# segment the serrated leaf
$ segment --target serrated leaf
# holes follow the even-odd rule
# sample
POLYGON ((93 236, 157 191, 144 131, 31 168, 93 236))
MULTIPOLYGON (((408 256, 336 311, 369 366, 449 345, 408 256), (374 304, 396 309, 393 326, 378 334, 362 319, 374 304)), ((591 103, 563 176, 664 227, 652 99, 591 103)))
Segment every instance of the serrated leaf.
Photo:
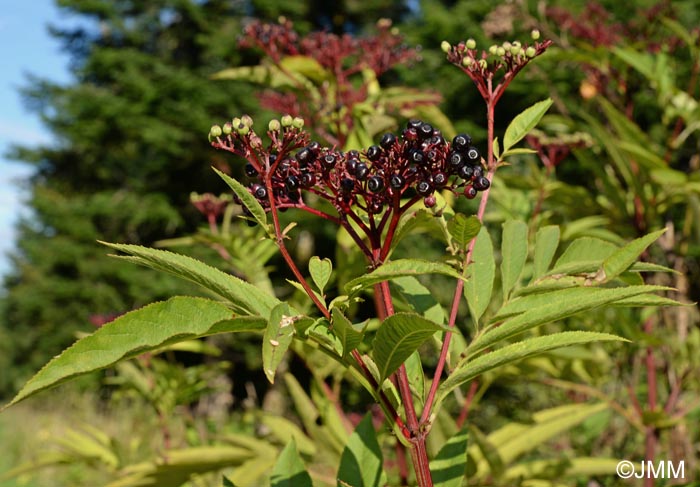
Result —
POLYGON ((423 275, 424 274, 440 274, 459 279, 465 279, 462 275, 450 266, 442 263, 415 259, 400 259, 385 263, 370 273, 352 280, 346 284, 345 289, 348 294, 355 294, 361 290, 381 282, 391 280, 398 277, 423 275))
POLYGON ((168 251, 132 245, 99 242, 111 248, 127 254, 134 257, 119 257, 151 268, 160 271, 166 272, 195 283, 224 298, 233 306, 235 311, 247 314, 268 316, 273 307, 280 303, 275 297, 262 291, 253 285, 195 259, 168 251))
POLYGON ((645 285, 614 288, 576 288, 569 290, 563 290, 552 294, 550 302, 537 308, 531 308, 478 336, 472 342, 469 347, 469 353, 473 354, 478 351, 492 346, 501 341, 543 324, 558 320, 581 312, 590 310, 600 306, 611 304, 623 299, 654 292, 668 290, 666 287, 645 285))
POLYGON ((597 341, 624 341, 624 339, 610 334, 593 332, 573 331, 558 333, 529 339, 508 345, 470 360, 462 360, 438 389, 439 402, 454 389, 488 371, 517 361, 527 357, 543 353, 558 348, 597 341))
POLYGON ((504 299, 508 299, 510 292, 518 281, 526 260, 528 251, 527 246, 527 226, 523 221, 509 220, 503 224, 502 247, 502 261, 501 265, 502 287, 504 299))
POLYGON ((503 151, 506 152, 528 134, 537 124, 552 104, 553 102, 551 98, 536 103, 519 114, 513 119, 506 129, 503 141, 503 151))
POLYGON ((312 481, 308 472, 298 453, 294 439, 292 439, 282 451, 272 471, 270 483, 271 487, 313 487, 312 481))
POLYGON ((547 274, 573 273, 590 272, 597 269, 603 261, 615 252, 618 247, 611 243, 597 238, 589 237, 581 237, 574 240, 566 249, 556 262, 553 267, 547 274))
POLYGON ((246 187, 236 180, 215 168, 213 169, 233 191, 243 204, 250 212, 257 223, 269 233, 269 229, 267 221, 267 215, 263 207, 254 196, 250 193, 246 187))
POLYGON ((339 485, 349 485, 353 487, 380 487, 386 485, 386 475, 384 470, 382 453, 376 437, 376 433, 373 427, 371 413, 368 413, 358 425, 350 437, 342 454, 340 465, 337 475, 338 482, 344 482, 339 485))
POLYGON ((385 319, 377 331, 373 344, 373 357, 379 370, 380 378, 380 384, 396 370, 420 345, 438 331, 447 331, 447 328, 432 322, 419 315, 411 313, 397 313, 385 319))
POLYGON ((493 283, 495 276, 495 263, 491 239, 486 228, 482 226, 476 240, 472 255, 472 262, 469 267, 469 278, 465 284, 464 289, 464 293, 474 323, 477 324, 479 320, 489 305, 493 288, 493 283))
POLYGON ((275 372, 283 358, 292 341, 295 330, 294 323, 294 317, 287 303, 281 303, 274 308, 271 312, 269 321, 264 333, 262 348, 263 369, 266 376, 270 383, 274 383, 275 372))
POLYGON ((618 249, 603 261, 602 269, 596 279, 604 282, 608 282, 618 276, 633 265, 648 246, 659 238, 665 232, 665 228, 637 239, 618 249))
POLYGON ((351 352, 357 348, 363 339, 364 333, 357 330, 353 327, 351 322, 346 318, 338 308, 332 308, 332 331, 340 340, 342 347, 342 356, 345 357, 351 352))
POLYGON ((467 429, 463 428, 452 436, 442 447, 435 458, 430 463, 430 469, 433 481, 434 487, 462 487, 466 473, 467 461, 467 451, 469 434, 467 429))
POLYGON ((321 293, 322 293, 330 278, 333 266, 331 260, 327 258, 321 259, 317 256, 312 256, 309 262, 309 271, 314 282, 321 293))
POLYGON ((447 224, 447 228, 453 241, 461 251, 466 249, 472 239, 477 236, 481 227, 481 223, 477 217, 473 215, 469 217, 458 212, 447 224))
POLYGON ((535 239, 534 258, 533 280, 543 276, 546 272, 554 256, 559 243, 560 233, 559 227, 555 225, 543 226, 537 231, 535 239))
POLYGON ((78 376, 111 366, 120 361, 156 349, 165 345, 215 333, 263 330, 264 320, 258 317, 233 317, 230 309, 223 304, 203 298, 187 297, 175 297, 167 301, 152 304, 121 316, 103 326, 93 333, 79 340, 52 360, 30 379, 6 407, 10 406, 32 395, 70 380, 78 376))

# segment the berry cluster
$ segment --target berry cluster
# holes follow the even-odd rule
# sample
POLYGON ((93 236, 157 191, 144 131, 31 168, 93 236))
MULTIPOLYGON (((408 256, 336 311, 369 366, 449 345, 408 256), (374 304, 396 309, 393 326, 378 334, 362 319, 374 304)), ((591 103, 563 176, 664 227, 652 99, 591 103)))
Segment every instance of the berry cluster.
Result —
POLYGON ((454 46, 444 40, 441 45, 442 50, 446 53, 448 61, 462 69, 474 82, 485 100, 494 100, 494 93, 497 92, 496 99, 500 97, 503 91, 521 69, 536 57, 544 53, 547 48, 552 44, 551 40, 540 41, 540 34, 539 30, 533 30, 531 34, 532 44, 518 41, 506 42, 500 45, 491 45, 488 50, 478 50, 474 38, 463 41, 454 46), (494 81, 497 74, 502 71, 498 84, 494 89, 494 81))
POLYGON ((422 198, 426 207, 431 208, 436 205, 435 191, 447 189, 473 199, 478 192, 489 188, 490 182, 485 173, 480 152, 472 143, 471 137, 465 134, 458 135, 450 142, 446 141, 439 130, 420 120, 410 120, 401 134, 386 133, 378 144, 361 151, 353 150, 345 152, 332 148, 323 147, 317 142, 300 143, 304 140, 288 117, 283 117, 282 122, 270 121, 268 134, 275 142, 267 152, 249 147, 251 140, 259 139, 248 125, 240 122, 238 130, 225 130, 217 126, 212 127, 210 134, 213 146, 242 155, 248 160, 244 170, 249 180, 248 188, 264 208, 269 209, 272 204, 277 208, 306 207, 302 197, 303 190, 314 194, 332 203, 341 217, 353 212, 358 208, 370 216, 380 215, 387 210, 398 212, 406 202, 412 203, 422 198))

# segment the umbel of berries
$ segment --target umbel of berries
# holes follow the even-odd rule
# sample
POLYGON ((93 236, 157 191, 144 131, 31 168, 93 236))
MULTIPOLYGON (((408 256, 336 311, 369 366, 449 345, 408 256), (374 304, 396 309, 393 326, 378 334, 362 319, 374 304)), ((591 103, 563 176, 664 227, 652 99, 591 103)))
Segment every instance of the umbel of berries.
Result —
POLYGON ((214 126, 210 132, 212 146, 241 155, 248 161, 244 168, 248 190, 268 212, 273 205, 276 209, 299 208, 330 219, 359 219, 358 214, 363 212, 372 217, 388 212, 401 213, 421 199, 427 208, 433 208, 436 204, 435 192, 446 190, 471 198, 490 187, 490 182, 485 173, 480 153, 468 134, 459 134, 449 141, 444 138, 440 130, 421 120, 410 120, 400 132, 383 134, 378 145, 372 145, 365 150, 344 152, 334 148, 322 147, 319 143, 311 141, 302 129, 304 121, 285 116, 279 121, 270 121, 268 135, 272 141, 268 147, 263 147, 262 141, 252 128, 252 120, 248 117, 237 118, 223 127, 214 126), (336 208, 338 216, 327 215, 317 209, 311 209, 306 203, 308 193, 325 200, 336 208))

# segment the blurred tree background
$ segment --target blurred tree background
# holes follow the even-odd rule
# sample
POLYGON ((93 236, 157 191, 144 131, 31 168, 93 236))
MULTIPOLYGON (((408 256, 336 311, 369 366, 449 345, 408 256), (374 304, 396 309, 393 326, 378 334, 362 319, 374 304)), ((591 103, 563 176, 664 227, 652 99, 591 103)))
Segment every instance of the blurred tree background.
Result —
MULTIPOLYGON (((592 4, 577 1, 403 0, 286 1, 260 0, 56 0, 60 7, 84 19, 79 28, 52 27, 52 34, 70 54, 74 83, 62 85, 32 78, 21 94, 44 122, 56 142, 37 148, 16 147, 12 156, 37 168, 31 181, 30 214, 21 221, 12 270, 3 283, 7 294, 0 300, 0 397, 8 398, 48 360, 74 341, 76 332, 86 332, 117 315, 178 293, 194 294, 200 291, 173 278, 110 258, 97 240, 145 245, 192 234, 207 223, 190 202, 190 191, 220 193, 225 187, 209 166, 241 177, 244 166, 213 151, 205 138, 211 124, 245 113, 265 121, 273 115, 259 107, 259 85, 212 79, 212 75, 228 67, 257 65, 263 53, 237 46, 243 27, 253 19, 275 22, 282 15, 292 20, 300 34, 321 30, 359 35, 373 32, 378 18, 390 18, 411 46, 420 46, 421 61, 386 72, 380 80, 383 86, 400 85, 432 90, 444 97, 440 106, 457 130, 472 134, 476 142, 485 138, 485 112, 481 98, 464 74, 446 62, 439 43, 474 38, 480 47, 524 36, 536 26, 558 46, 527 69, 508 90, 497 111, 498 133, 521 110, 550 95, 554 100, 553 114, 543 124, 550 146, 558 136, 587 132, 592 138, 577 141, 563 164, 547 169, 533 156, 522 157, 521 164, 501 171, 487 219, 495 227, 509 216, 538 224, 563 224, 563 242, 585 234, 616 243, 668 225, 678 233, 656 257, 687 275, 679 299, 696 302, 700 297, 700 248, 697 131, 678 141, 683 129, 699 119, 697 110, 669 112, 670 101, 659 94, 659 86, 614 51, 616 45, 650 57, 666 53, 673 60, 673 82, 698 100, 697 28, 700 9, 693 0, 635 2, 635 8, 613 0, 592 4), (615 148, 605 144, 608 138, 653 151, 674 173, 661 173, 643 164, 650 157, 638 149, 633 155, 643 162, 634 177, 625 173, 615 148), (648 16, 654 12, 678 21, 696 36, 694 49, 684 44, 682 35, 648 16)), ((595 386, 628 380, 624 372, 610 378, 606 365, 639 375, 641 347, 682 335, 690 343, 698 337, 697 314, 682 319, 686 327, 646 339, 638 325, 646 318, 625 310, 616 315, 586 316, 587 323, 639 341, 640 345, 621 357, 608 357, 586 371, 545 369, 563 379, 587 377, 595 386)), ((553 392, 551 387, 522 382, 519 369, 488 391, 499 412, 486 408, 473 414, 531 419, 523 404, 534 410, 581 391, 553 392)), ((700 382, 691 371, 693 346, 663 342, 666 352, 683 363, 663 362, 664 371, 679 366, 694 382, 687 388, 697 396, 700 382)), ((332 257, 335 234, 315 228, 316 248, 332 257)), ((573 447, 595 444, 610 419, 595 424, 573 447)), ((184 250, 220 265, 215 252, 190 247, 184 250)), ((444 303, 453 289, 436 279, 435 291, 444 303)), ((475 202, 457 201, 462 212, 473 211, 475 202)), ((606 447, 623 445, 626 439, 611 438, 606 447)), ((683 412, 700 417, 697 406, 683 412)), ((538 374, 537 363, 523 369, 538 374)), ((242 353, 257 356, 257 346, 242 353)), ((274 256, 270 265, 280 268, 274 256)))

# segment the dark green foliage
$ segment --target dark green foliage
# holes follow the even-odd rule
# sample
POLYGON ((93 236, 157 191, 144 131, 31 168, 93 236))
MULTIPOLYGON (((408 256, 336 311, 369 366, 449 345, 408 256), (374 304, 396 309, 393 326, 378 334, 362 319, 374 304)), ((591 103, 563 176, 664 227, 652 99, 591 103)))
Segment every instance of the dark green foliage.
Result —
POLYGON ((68 31, 56 26, 51 30, 71 55, 74 83, 64 86, 33 78, 24 92, 27 103, 39 113, 57 142, 35 149, 16 147, 13 156, 36 166, 37 172, 32 181, 29 205, 33 212, 21 223, 13 270, 6 280, 6 300, 0 327, 14 338, 3 343, 1 368, 13 372, 1 374, 0 393, 8 391, 73 339, 76 330, 91 331, 90 316, 97 322, 176 292, 193 291, 170 279, 108 258, 96 239, 143 244, 192 231, 202 218, 189 206, 189 192, 225 190, 209 165, 227 168, 227 162, 212 157, 204 136, 212 118, 253 109, 250 88, 239 84, 234 92, 227 86, 209 79, 209 75, 229 64, 240 62, 235 44, 241 13, 225 1, 183 2, 166 0, 145 4, 129 2, 82 2, 62 0, 65 11, 82 16, 80 27, 68 31))

